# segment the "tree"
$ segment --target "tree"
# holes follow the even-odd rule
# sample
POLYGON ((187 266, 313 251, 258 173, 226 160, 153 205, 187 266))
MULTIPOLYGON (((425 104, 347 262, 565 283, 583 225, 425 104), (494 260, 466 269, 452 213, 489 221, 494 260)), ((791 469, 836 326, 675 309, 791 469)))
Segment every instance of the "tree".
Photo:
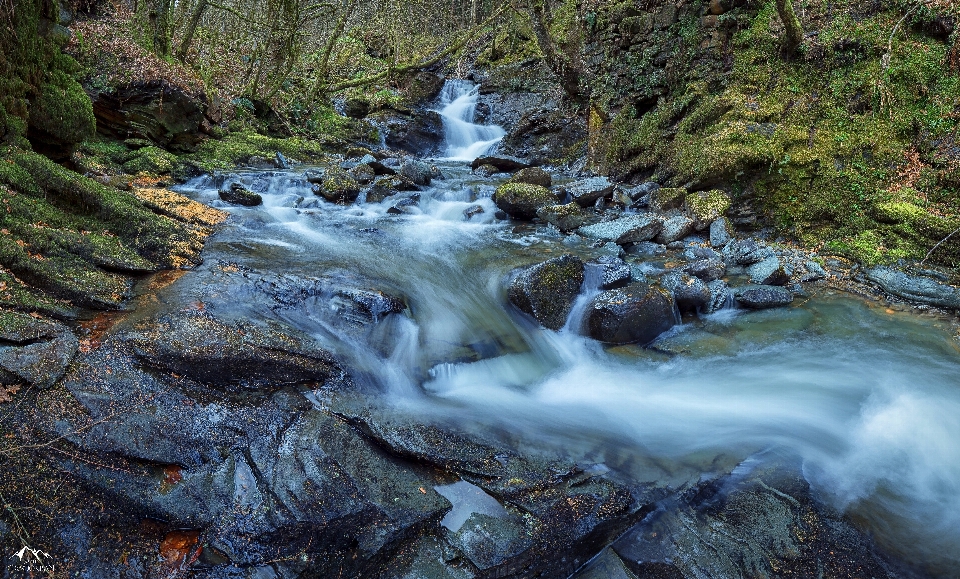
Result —
POLYGON ((529 20, 537 45, 547 65, 557 78, 561 87, 570 99, 574 102, 582 104, 586 100, 582 83, 583 70, 577 63, 576 58, 564 53, 557 44, 550 33, 550 13, 545 0, 525 0, 525 11, 529 20))
POLYGON ((785 36, 783 46, 783 53, 787 56, 792 56, 803 41, 803 30, 800 22, 794 10, 791 0, 776 0, 776 6, 778 14, 785 27, 785 36))

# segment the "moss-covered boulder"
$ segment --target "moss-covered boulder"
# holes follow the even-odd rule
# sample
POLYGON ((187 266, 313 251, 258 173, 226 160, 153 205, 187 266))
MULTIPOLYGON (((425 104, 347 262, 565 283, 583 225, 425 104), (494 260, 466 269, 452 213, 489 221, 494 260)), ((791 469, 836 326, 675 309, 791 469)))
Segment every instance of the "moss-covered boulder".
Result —
POLYGON ((42 146, 45 152, 60 152, 59 156, 66 156, 72 146, 92 136, 97 128, 90 100, 79 83, 75 80, 68 69, 77 67, 74 61, 63 55, 59 55, 55 61, 61 68, 50 71, 47 81, 41 85, 41 91, 30 107, 29 128, 29 137, 37 145, 42 146))
POLYGON ((149 146, 140 149, 135 152, 129 160, 122 165, 124 172, 134 175, 142 173, 157 175, 164 175, 172 172, 178 161, 177 156, 162 149, 153 146, 149 146))
POLYGON ((684 206, 687 213, 694 222, 694 230, 701 231, 707 229, 717 219, 722 216, 729 210, 731 203, 729 195, 721 190, 691 192, 684 198, 684 206))
POLYGON ((508 300, 521 311, 531 316, 547 329, 558 330, 564 326, 584 279, 584 265, 580 258, 567 254, 522 270, 517 274, 509 285, 508 300))
POLYGON ((525 183, 549 188, 552 184, 552 177, 548 172, 538 167, 529 167, 518 170, 507 182, 514 183, 525 183))
POLYGON ((536 213, 539 218, 565 232, 577 229, 585 225, 589 219, 589 215, 575 202, 562 205, 551 205, 540 207, 536 213))
POLYGON ((263 202, 261 195, 246 189, 241 183, 234 183, 227 189, 219 191, 219 197, 228 203, 249 207, 261 205, 263 202))
POLYGON ((328 201, 340 204, 349 204, 354 202, 359 195, 361 188, 358 182, 346 171, 337 167, 330 167, 325 171, 322 181, 314 186, 313 190, 316 195, 321 196, 328 201))
POLYGON ((650 197, 649 205, 651 209, 658 211, 665 211, 671 209, 678 209, 684 207, 684 202, 687 196, 687 190, 684 188, 679 188, 661 187, 653 192, 650 197))
POLYGON ((506 183, 497 188, 493 199, 497 207, 514 219, 529 220, 537 216, 537 210, 548 205, 555 205, 558 201, 558 196, 550 190, 542 186, 523 183, 506 183))

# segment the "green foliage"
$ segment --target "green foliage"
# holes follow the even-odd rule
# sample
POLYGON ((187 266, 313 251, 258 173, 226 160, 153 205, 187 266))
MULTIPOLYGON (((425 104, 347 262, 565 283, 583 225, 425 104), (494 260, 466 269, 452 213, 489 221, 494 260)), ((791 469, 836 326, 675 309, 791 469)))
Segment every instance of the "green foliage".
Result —
POLYGON ((206 141, 193 153, 181 157, 181 162, 191 164, 206 172, 221 170, 229 170, 248 161, 253 157, 273 158, 276 152, 280 152, 289 158, 301 161, 315 161, 321 159, 339 145, 336 141, 317 141, 299 137, 287 138, 275 138, 248 131, 242 132, 230 133, 222 139, 211 139, 206 141))
POLYGON ((137 150, 130 159, 123 164, 123 169, 126 173, 133 174, 145 173, 156 175, 162 175, 171 173, 179 159, 175 155, 157 147, 150 146, 137 150))

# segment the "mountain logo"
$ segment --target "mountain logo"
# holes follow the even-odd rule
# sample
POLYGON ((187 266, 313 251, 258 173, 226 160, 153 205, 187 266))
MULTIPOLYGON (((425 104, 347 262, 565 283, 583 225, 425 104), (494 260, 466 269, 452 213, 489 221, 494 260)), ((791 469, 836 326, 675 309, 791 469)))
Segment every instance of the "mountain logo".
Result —
POLYGON ((35 549, 25 544, 19 551, 15 553, 11 559, 16 559, 8 571, 18 572, 23 572, 30 577, 37 577, 36 573, 52 574, 55 569, 52 555, 40 549, 35 549))

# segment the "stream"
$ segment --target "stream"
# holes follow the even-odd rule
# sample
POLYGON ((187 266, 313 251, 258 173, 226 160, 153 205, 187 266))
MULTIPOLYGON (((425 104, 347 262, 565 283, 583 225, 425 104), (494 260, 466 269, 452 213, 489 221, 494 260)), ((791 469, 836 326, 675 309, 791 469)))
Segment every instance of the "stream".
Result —
MULTIPOLYGON (((960 347, 951 320, 896 311, 825 289, 784 309, 754 312, 729 308, 708 316, 690 317, 648 347, 606 346, 581 335, 576 316, 560 332, 545 330, 512 309, 505 299, 505 283, 512 270, 569 252, 591 259, 603 250, 534 224, 496 220, 491 194, 504 177, 481 178, 470 173, 469 162, 495 145, 504 134, 502 128, 472 124, 478 93, 468 82, 449 82, 437 107, 445 122, 448 150, 432 162, 444 175, 422 191, 419 203, 398 215, 387 213, 397 199, 338 207, 313 195, 302 170, 238 173, 232 177, 264 197, 262 207, 237 207, 220 201, 215 177, 199 177, 178 189, 192 198, 230 212, 231 220, 206 244, 204 269, 220 262, 283 276, 316 276, 364 284, 406 299, 408 315, 388 315, 369 330, 347 331, 319 297, 282 310, 256 299, 230 301, 217 313, 257 321, 276 319, 311 334, 350 368, 352 377, 396 415, 416 415, 420 421, 455 422, 530 448, 550 448, 635 481, 693 478, 772 457, 795 457, 821 500, 848 514, 883 546, 939 576, 960 578, 960 347), (476 205, 484 211, 466 220, 464 211, 476 205)), ((202 288, 187 276, 159 293, 160 308, 195 301, 202 288)), ((657 271, 669 256, 633 263, 640 270, 657 271)))

